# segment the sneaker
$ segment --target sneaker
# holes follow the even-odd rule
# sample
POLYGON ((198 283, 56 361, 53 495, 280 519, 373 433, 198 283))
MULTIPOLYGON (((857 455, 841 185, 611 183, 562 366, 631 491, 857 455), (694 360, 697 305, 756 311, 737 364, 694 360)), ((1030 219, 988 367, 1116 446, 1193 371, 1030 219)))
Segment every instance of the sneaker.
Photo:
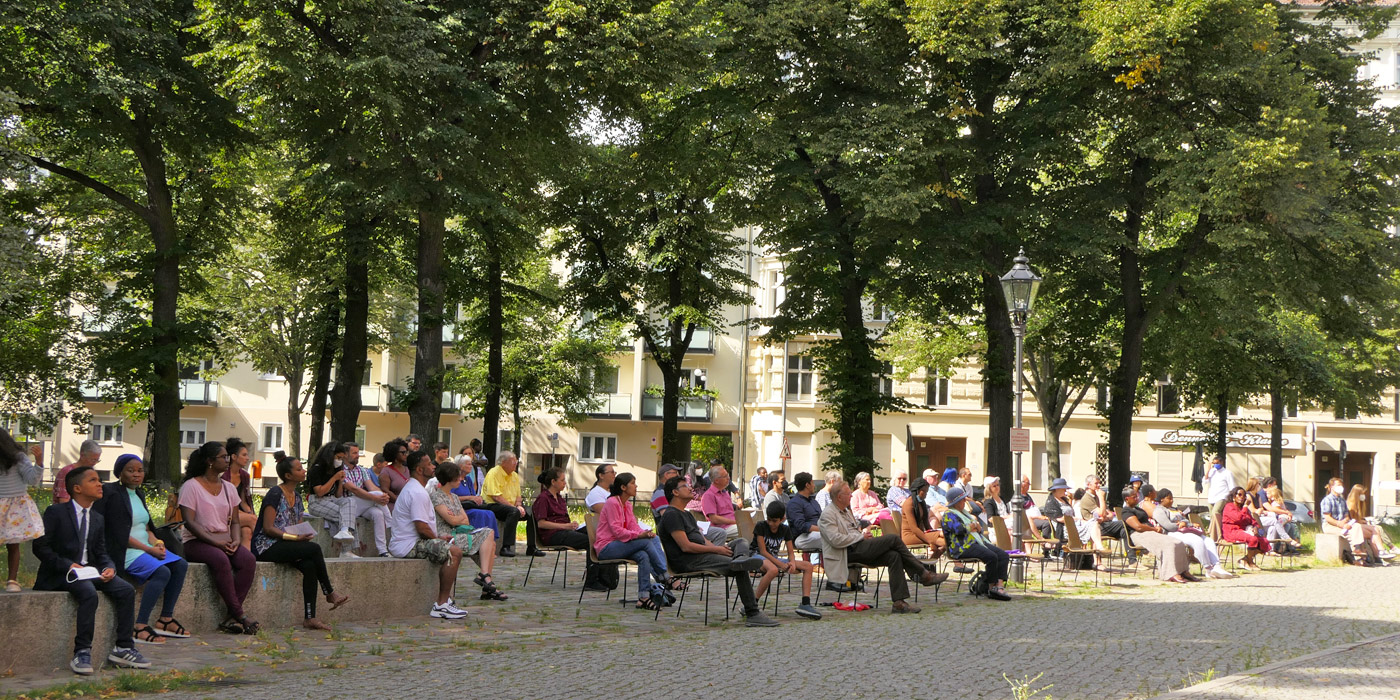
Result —
POLYGON ((383 558, 392 558, 392 554, 388 552, 383 552, 378 555, 378 557, 383 558))
POLYGON ((992 588, 988 593, 988 598, 1000 601, 1009 601, 1013 599, 1006 593, 1004 588, 998 587, 996 588, 992 588))
POLYGON ((796 614, 807 619, 818 620, 822 619, 822 614, 812 606, 808 604, 800 605, 795 610, 796 614))
POLYGON ((457 608, 450 602, 444 605, 434 604, 430 613, 431 617, 443 619, 460 619, 466 617, 467 613, 457 608))
POLYGON ((914 604, 902 600, 893 602, 891 614, 916 614, 921 612, 922 608, 914 604))
POLYGON ((352 552, 347 551, 343 552, 339 558, 344 559, 358 559, 362 557, 352 552))
POLYGON ((81 675, 90 675, 95 673, 91 663, 91 654, 90 650, 81 650, 76 652, 74 657, 70 663, 70 669, 75 673, 81 675))
POLYGON ((355 535, 347 528, 341 528, 333 537, 334 540, 339 541, 351 541, 355 539, 355 535))
POLYGON ((1384 551, 1379 554, 1380 558, 1388 560, 1393 559, 1396 557, 1395 553, 1388 551, 1384 551))
POLYGON ((848 584, 838 583, 830 581, 827 581, 825 585, 826 590, 839 593, 851 592, 855 589, 848 584))
POLYGON ((150 668, 151 664, 140 652, 133 648, 122 648, 118 647, 113 649, 107 658, 107 661, 115 665, 129 668, 144 669, 150 668))
POLYGON ((757 611, 745 617, 745 627, 775 627, 780 625, 779 621, 774 620, 761 611, 757 611))
POLYGON ((1209 577, 1219 579, 1231 579, 1237 577, 1225 569, 1222 565, 1218 564, 1207 573, 1209 577))

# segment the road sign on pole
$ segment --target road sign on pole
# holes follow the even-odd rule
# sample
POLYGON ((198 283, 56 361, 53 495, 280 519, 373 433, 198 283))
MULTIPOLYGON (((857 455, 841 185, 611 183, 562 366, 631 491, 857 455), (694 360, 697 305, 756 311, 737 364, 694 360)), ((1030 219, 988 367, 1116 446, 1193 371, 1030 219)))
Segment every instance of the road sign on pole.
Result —
POLYGON ((1012 428, 1010 431, 1010 450, 1014 452, 1029 452, 1031 447, 1030 429, 1024 428, 1012 428))

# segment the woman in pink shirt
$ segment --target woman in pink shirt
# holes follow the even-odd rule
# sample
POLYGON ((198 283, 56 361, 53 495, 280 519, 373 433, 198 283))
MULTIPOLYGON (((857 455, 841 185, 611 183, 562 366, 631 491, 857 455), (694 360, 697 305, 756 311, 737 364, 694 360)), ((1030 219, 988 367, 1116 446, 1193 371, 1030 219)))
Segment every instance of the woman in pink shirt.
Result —
POLYGON ((883 528, 892 527, 892 517, 889 510, 882 503, 877 493, 872 490, 871 475, 866 472, 860 472, 855 477, 856 490, 851 495, 850 505, 853 515, 871 524, 879 524, 883 528), (879 521, 891 521, 886 523, 879 521))
POLYGON ((669 583, 664 552, 655 532, 641 528, 631 507, 637 491, 635 477, 628 472, 616 476, 610 488, 610 496, 604 503, 601 510, 596 534, 595 550, 599 559, 631 559, 638 565, 638 609, 657 610, 665 604, 664 592, 669 583))
POLYGON ((224 443, 207 442, 190 455, 179 495, 179 507, 185 523, 183 530, 185 557, 188 561, 206 564, 214 581, 216 591, 227 607, 228 616, 218 627, 222 631, 234 634, 256 634, 260 626, 245 617, 242 605, 253 583, 256 561, 246 542, 241 539, 242 529, 238 520, 239 497, 234 486, 221 476, 231 465, 224 443))

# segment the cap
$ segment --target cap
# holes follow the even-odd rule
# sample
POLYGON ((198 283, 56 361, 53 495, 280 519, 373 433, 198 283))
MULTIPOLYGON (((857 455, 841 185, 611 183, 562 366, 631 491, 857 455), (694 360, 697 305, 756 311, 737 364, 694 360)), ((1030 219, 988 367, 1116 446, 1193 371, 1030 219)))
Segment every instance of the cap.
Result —
POLYGON ((1135 482, 1139 483, 1144 482, 1144 477, 1134 474, 1130 479, 1128 483, 1130 484, 1135 482))
POLYGON ((921 475, 926 479, 932 477, 937 476, 937 473, 932 469, 925 469, 921 475))
POLYGON ((953 506, 965 499, 967 494, 959 487, 953 487, 947 490, 946 495, 947 502, 949 506, 953 506))
POLYGON ((999 483, 999 477, 995 476, 986 476, 983 481, 984 489, 988 488, 994 484, 999 483))

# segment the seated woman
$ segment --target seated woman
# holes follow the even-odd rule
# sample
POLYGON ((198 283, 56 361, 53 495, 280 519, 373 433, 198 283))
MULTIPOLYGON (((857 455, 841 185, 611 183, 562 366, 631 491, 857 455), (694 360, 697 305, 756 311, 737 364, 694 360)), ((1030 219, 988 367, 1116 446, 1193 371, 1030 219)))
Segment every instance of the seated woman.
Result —
POLYGON ((433 470, 438 485, 429 491, 429 498, 435 513, 435 529, 439 537, 452 537, 451 543, 459 548, 463 556, 470 556, 481 570, 473 582, 482 588, 481 600, 505 600, 509 597, 499 592, 492 577, 496 548, 495 534, 493 528, 473 526, 459 498, 452 490, 459 486, 463 477, 461 468, 454 461, 443 461, 433 470))
POLYGON ((1280 553, 1296 553, 1300 547, 1293 516, 1286 506, 1280 490, 1276 485, 1264 486, 1264 498, 1259 520, 1265 530, 1266 538, 1272 541, 1282 541, 1286 543, 1280 549, 1288 548, 1288 552, 1280 553))
POLYGON ((583 524, 570 521, 566 500, 562 494, 567 488, 567 481, 563 469, 557 467, 544 470, 537 478, 543 489, 532 505, 532 512, 539 531, 539 542, 544 545, 566 547, 581 550, 587 547, 587 533, 581 530, 583 524))
POLYGON ((907 547, 928 547, 930 559, 938 559, 947 549, 942 530, 933 529, 934 520, 925 501, 930 485, 925 479, 919 479, 912 486, 909 496, 905 498, 901 507, 901 539, 907 547))
POLYGON ((1247 548, 1246 556, 1241 560, 1241 565, 1247 569, 1256 571, 1260 569, 1253 559, 1261 552, 1267 554, 1271 553, 1270 542, 1259 533, 1259 524, 1250 511, 1250 502, 1248 494, 1243 487, 1236 486, 1230 493, 1221 515, 1222 539, 1245 544, 1247 548))
POLYGON ((1157 493, 1157 504, 1151 516, 1168 536, 1181 542, 1191 551, 1206 573, 1211 578, 1226 579, 1236 577, 1225 569, 1221 563, 1215 543, 1205 536, 1204 532, 1190 522, 1186 515, 1174 509, 1174 496, 1169 489, 1163 489, 1157 493))
POLYGON ((1352 487, 1347 499, 1348 515, 1362 531, 1362 536, 1371 545, 1373 554, 1377 556, 1382 566, 1389 566, 1387 561, 1394 556, 1388 556, 1390 548, 1384 542, 1381 536, 1382 529, 1372 524, 1367 520, 1365 504, 1367 497, 1367 487, 1357 484, 1352 487))
POLYGON ((642 529, 637 521, 631 505, 638 488, 633 474, 625 472, 617 475, 610 487, 610 495, 600 512, 596 533, 595 548, 598 559, 632 559, 638 565, 638 609, 657 610, 666 604, 665 590, 670 584, 667 574, 667 564, 662 546, 654 531, 642 529))
POLYGON ((117 480, 103 485, 103 496, 93 508, 104 515, 107 551, 115 564, 116 572, 134 584, 144 584, 133 633, 137 643, 162 644, 165 637, 188 638, 190 633, 172 616, 186 577, 188 564, 182 557, 166 550, 164 543, 155 535, 143 487, 145 471, 142 460, 135 454, 123 454, 115 461, 114 470, 117 480), (154 628, 148 623, 155 604, 163 595, 163 606, 154 628))
POLYGON ((260 628, 259 623, 247 619, 242 606, 253 583, 256 560, 242 539, 237 514, 238 497, 233 486, 221 478, 222 472, 229 468, 229 460, 224 444, 217 442, 207 442, 192 452, 188 460, 178 498, 178 508, 185 526, 182 535, 186 557, 190 562, 207 564, 217 592, 227 608, 227 617, 217 628, 231 634, 256 634, 260 628))
POLYGON ((1108 567, 1103 562, 1103 555, 1099 553, 1108 551, 1104 545, 1102 530, 1098 520, 1092 513, 1081 508, 1084 496, 1090 492, 1086 489, 1081 488, 1076 490, 1073 496, 1074 507, 1069 511, 1073 518, 1078 536, 1081 541, 1090 541, 1095 552, 1094 557, 1095 568, 1100 571, 1107 571, 1108 567))
POLYGON ((850 506, 853 513, 856 517, 869 523, 878 525, 882 527, 889 527, 892 523, 892 517, 889 510, 882 504, 878 494, 873 491, 871 475, 867 472, 860 472, 855 477, 856 488, 852 493, 850 506))
POLYGON ((941 519, 942 530, 946 539, 950 556, 956 559, 977 559, 983 563, 985 576, 989 579, 990 585, 988 596, 994 600, 1007 601, 1011 600, 1005 589, 1009 566, 1009 555, 992 544, 981 532, 981 526, 977 519, 966 512, 968 500, 966 495, 961 488, 954 486, 946 491, 948 506, 941 519))
POLYGON ((982 511, 979 517, 984 525, 990 524, 990 518, 996 516, 1003 518, 1009 529, 1011 525, 1009 521, 1010 513, 1006 503, 1001 497, 1001 486, 999 477, 989 476, 984 479, 984 498, 981 503, 982 511))
POLYGON ((499 541, 500 535, 500 526, 497 516, 489 508, 480 492, 484 481, 484 471, 477 465, 472 449, 469 444, 462 449, 469 454, 460 454, 453 460, 460 469, 462 476, 459 486, 453 490, 473 526, 480 528, 491 528, 499 541))
POLYGON ((1122 520, 1134 545, 1145 548, 1158 559, 1157 573, 1160 580, 1178 583, 1200 581, 1189 573, 1189 557, 1187 548, 1184 543, 1165 534, 1164 528, 1152 521, 1144 510, 1138 507, 1140 496, 1138 491, 1129 486, 1122 489, 1123 506, 1122 520))
POLYGON ((303 522, 305 510, 298 487, 306 478, 306 472, 298 458, 279 453, 275 470, 282 483, 270 489, 263 498, 253 537, 253 548, 258 560, 290 564, 302 572, 303 580, 304 628, 316 630, 332 629, 316 617, 316 591, 319 584, 333 610, 348 602, 348 596, 334 592, 328 574, 321 546, 310 541, 315 537, 312 533, 293 534, 287 530, 303 522))
POLYGON ((332 538, 336 546, 342 547, 346 557, 357 558, 350 550, 356 539, 357 511, 356 500, 344 486, 346 471, 344 464, 346 449, 342 443, 331 441, 321 447, 313 459, 307 481, 308 495, 308 508, 311 515, 322 518, 329 524, 333 524, 335 533, 332 538))
POLYGON ((380 489, 390 496, 390 507, 391 511, 400 491, 411 478, 407 462, 409 451, 407 443, 400 438, 396 438, 386 443, 382 455, 386 465, 379 471, 380 489))
POLYGON ((222 478, 234 486, 239 496, 238 516, 243 542, 250 542, 257 516, 253 508, 251 482, 251 477, 247 469, 251 461, 251 456, 248 445, 237 437, 229 437, 224 444, 230 460, 230 468, 223 473, 222 478))

